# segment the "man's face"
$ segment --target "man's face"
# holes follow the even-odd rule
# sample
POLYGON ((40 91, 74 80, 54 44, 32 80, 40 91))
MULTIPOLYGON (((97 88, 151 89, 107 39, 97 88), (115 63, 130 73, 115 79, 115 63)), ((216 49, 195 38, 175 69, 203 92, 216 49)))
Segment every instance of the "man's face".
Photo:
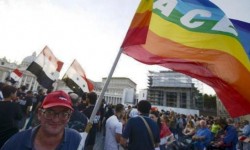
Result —
POLYGON ((122 119, 125 114, 125 109, 123 109, 119 114, 117 117, 119 118, 117 119, 122 119))
POLYGON ((203 120, 201 120, 199 124, 200 126, 200 128, 206 128, 206 122, 203 120))
POLYGON ((71 110, 68 108, 60 106, 56 106, 47 109, 43 109, 39 110, 38 117, 38 118, 40 121, 41 125, 41 129, 45 134, 53 136, 59 135, 59 134, 64 132, 64 129, 68 122, 71 115, 71 110))

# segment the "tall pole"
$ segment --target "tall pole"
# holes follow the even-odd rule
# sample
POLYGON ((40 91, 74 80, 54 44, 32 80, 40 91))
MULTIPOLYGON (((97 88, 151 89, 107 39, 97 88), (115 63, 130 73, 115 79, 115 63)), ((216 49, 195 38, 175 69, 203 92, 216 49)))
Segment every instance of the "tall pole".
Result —
POLYGON ((92 127, 93 121, 100 106, 105 92, 109 84, 111 78, 113 74, 118 62, 122 52, 122 48, 121 47, 118 53, 111 69, 107 79, 102 90, 100 95, 96 103, 91 115, 88 123, 85 129, 85 132, 81 133, 82 139, 77 149, 78 150, 82 150, 85 144, 85 142, 87 135, 92 127))
POLYGON ((111 69, 107 79, 102 90, 100 95, 96 103, 90 118, 89 121, 88 127, 89 126, 88 128, 87 126, 85 131, 88 133, 93 123, 93 121, 100 106, 103 98, 104 96, 105 91, 106 91, 109 84, 113 74, 118 62, 122 52, 122 48, 121 47, 118 53, 111 69))

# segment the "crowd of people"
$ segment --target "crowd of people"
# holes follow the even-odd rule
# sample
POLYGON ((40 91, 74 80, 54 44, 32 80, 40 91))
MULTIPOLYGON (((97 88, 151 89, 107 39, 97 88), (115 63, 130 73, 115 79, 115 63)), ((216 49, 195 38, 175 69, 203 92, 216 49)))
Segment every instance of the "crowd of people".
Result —
MULTIPOLYGON (((114 108, 115 112, 112 116, 107 119, 105 127, 106 131, 105 143, 104 148, 106 150, 120 150, 119 146, 124 149, 135 150, 139 149, 148 150, 158 149, 161 150, 205 150, 250 150, 250 124, 248 120, 239 121, 231 118, 214 117, 210 116, 206 117, 195 115, 191 115, 179 114, 173 111, 166 111, 162 110, 160 111, 156 108, 152 107, 148 101, 140 101, 135 109, 128 105, 125 111, 123 117, 115 113, 121 113, 115 106, 114 108), (109 142, 111 132, 113 136, 113 142, 109 142), (116 146, 115 148, 110 146, 110 143, 116 146), (112 120, 112 124, 108 123, 112 120)), ((108 106, 107 113, 109 112, 111 106, 108 106)))
POLYGON ((122 149, 137 150, 137 149, 150 150, 156 149, 163 150, 206 150, 250 150, 250 124, 248 120, 241 121, 230 118, 215 117, 209 116, 205 117, 196 115, 191 115, 179 114, 173 111, 166 111, 162 110, 160 111, 156 108, 151 106, 148 101, 140 101, 137 106, 133 108, 129 106, 123 109, 118 105, 120 108, 119 110, 115 105, 112 114, 112 106, 108 105, 104 114, 105 115, 104 119, 108 118, 103 124, 105 141, 104 148, 106 150, 118 150, 122 149), (121 117, 121 113, 123 113, 123 117, 121 117))
MULTIPOLYGON (((161 150, 181 150, 179 149, 187 150, 185 149, 196 150, 250 150, 250 124, 248 120, 238 121, 231 118, 214 117, 210 116, 206 117, 195 115, 191 115, 179 114, 175 112, 171 111, 166 111, 162 110, 160 111, 152 107, 148 114, 149 118, 156 122, 160 131, 160 143, 155 137, 155 144, 158 141, 157 147, 161 150)), ((141 112, 139 108, 136 109, 138 110, 137 114, 129 115, 134 109, 127 109, 127 117, 134 117, 138 119, 138 117, 143 116, 144 113, 141 112)), ((142 130, 143 125, 134 124, 135 128, 139 128, 142 130)), ((123 134, 127 137, 127 128, 131 127, 125 127, 123 134)), ((145 138, 143 143, 146 147, 142 149, 150 149, 145 145, 145 138)), ((128 123, 129 122, 133 120, 134 119, 129 119, 128 123)), ((139 134, 144 137, 147 135, 139 134)), ((132 131, 137 131, 140 129, 136 129, 132 131)), ((148 132, 144 128, 144 132, 148 132)), ((131 138, 135 138, 133 134, 131 138)), ((137 137, 141 139, 141 137, 137 137)))
POLYGON ((103 150, 120 150, 124 149, 133 150, 178 150, 182 149, 199 150, 215 150, 219 149, 230 150, 246 150, 250 149, 250 143, 246 140, 250 138, 250 124, 248 120, 241 122, 234 122, 234 120, 229 118, 213 117, 206 117, 194 115, 179 114, 173 111, 163 111, 151 106, 150 102, 145 100, 139 101, 137 105, 133 107, 120 104, 113 106, 110 104, 105 104, 105 100, 103 100, 94 120, 91 128, 86 138, 84 146, 82 143, 83 137, 81 133, 84 132, 96 103, 98 95, 94 92, 84 93, 80 95, 73 92, 55 91, 47 90, 46 92, 42 89, 35 93, 31 91, 27 90, 25 86, 18 88, 5 84, 1 84, 0 87, 0 150, 21 149, 26 149, 67 150, 76 149, 93 150, 96 143, 96 138, 97 132, 101 132, 103 137, 104 145, 103 150))

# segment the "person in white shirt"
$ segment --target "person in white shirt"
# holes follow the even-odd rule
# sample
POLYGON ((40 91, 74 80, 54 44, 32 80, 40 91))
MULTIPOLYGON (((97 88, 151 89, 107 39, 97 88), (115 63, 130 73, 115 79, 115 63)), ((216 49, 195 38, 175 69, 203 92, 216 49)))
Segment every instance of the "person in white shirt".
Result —
POLYGON ((119 150, 119 145, 121 138, 122 132, 122 128, 123 126, 121 121, 120 123, 120 121, 125 113, 125 109, 123 105, 121 104, 117 104, 115 108, 115 114, 113 116, 109 117, 107 121, 106 122, 106 133, 104 146, 104 150, 119 150))
POLYGON ((1 89, 0 91, 0 101, 4 100, 3 99, 3 95, 1 89))
POLYGON ((6 85, 4 83, 0 82, 0 101, 4 100, 3 99, 3 95, 1 89, 2 91, 2 88, 6 85))

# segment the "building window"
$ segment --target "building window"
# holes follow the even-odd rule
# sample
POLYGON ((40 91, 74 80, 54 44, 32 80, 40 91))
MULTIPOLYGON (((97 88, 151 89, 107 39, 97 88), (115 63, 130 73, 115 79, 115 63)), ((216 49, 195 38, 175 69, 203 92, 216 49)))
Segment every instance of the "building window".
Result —
POLYGON ((166 101, 167 99, 166 103, 168 107, 177 107, 177 93, 175 92, 167 92, 166 95, 166 101))
POLYGON ((186 108, 187 106, 187 94, 185 93, 181 93, 180 100, 180 108, 186 108))
POLYGON ((158 94, 157 98, 158 96, 158 105, 164 106, 163 105, 163 100, 164 92, 163 91, 159 91, 158 94))

